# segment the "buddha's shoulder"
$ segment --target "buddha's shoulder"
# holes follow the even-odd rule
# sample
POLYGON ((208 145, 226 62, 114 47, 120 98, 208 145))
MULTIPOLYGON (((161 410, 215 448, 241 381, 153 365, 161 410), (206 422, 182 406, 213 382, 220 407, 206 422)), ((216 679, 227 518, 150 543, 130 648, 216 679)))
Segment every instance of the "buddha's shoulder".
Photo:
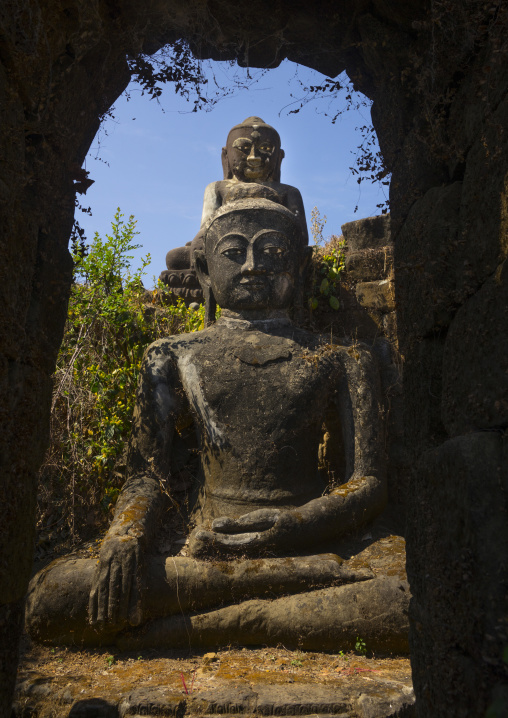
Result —
POLYGON ((282 192, 285 192, 286 194, 295 196, 296 195, 301 198, 301 194, 300 190, 296 187, 286 184, 278 182, 279 183, 273 183, 275 189, 277 189, 282 192))
POLYGON ((154 342, 147 348, 145 356, 149 359, 158 359, 162 361, 172 359, 177 360, 183 355, 187 354, 194 349, 213 340, 208 329, 202 331, 183 333, 165 337, 154 342))
POLYGON ((373 357, 372 347, 362 342, 345 337, 338 337, 328 334, 311 332, 304 329, 294 328, 290 335, 292 340, 308 351, 320 355, 326 355, 333 359, 335 356, 340 362, 357 361, 361 358, 366 359, 373 357))

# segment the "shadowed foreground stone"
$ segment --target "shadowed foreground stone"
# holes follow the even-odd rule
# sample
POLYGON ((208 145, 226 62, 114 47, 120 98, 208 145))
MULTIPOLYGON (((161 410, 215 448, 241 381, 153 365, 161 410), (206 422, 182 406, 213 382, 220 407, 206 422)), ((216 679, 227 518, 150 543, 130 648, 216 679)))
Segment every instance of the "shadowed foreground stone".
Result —
POLYGON ((79 669, 53 681, 49 676, 24 676, 18 685, 14 716, 20 718, 27 709, 38 715, 45 715, 50 707, 57 718, 124 718, 143 715, 183 717, 238 715, 247 716, 294 715, 333 716, 337 718, 412 718, 414 714, 414 699, 408 659, 369 660, 351 655, 348 659, 330 655, 325 659, 317 654, 292 653, 276 650, 267 655, 267 651, 231 651, 213 653, 213 664, 207 664, 207 656, 193 655, 193 669, 179 659, 165 658, 150 660, 118 657, 111 669, 97 673, 94 677, 82 678, 79 669), (327 664, 342 666, 330 672, 324 668, 327 664), (318 677, 323 670, 328 677, 321 682, 318 677))

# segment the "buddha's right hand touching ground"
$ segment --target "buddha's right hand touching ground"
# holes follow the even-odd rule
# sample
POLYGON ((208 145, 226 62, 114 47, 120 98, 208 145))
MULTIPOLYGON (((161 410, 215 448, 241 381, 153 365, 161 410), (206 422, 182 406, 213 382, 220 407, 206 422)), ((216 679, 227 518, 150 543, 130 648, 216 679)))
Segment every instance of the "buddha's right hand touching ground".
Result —
POLYGON ((141 613, 140 578, 140 559, 142 554, 139 537, 127 534, 125 535, 108 535, 103 542, 89 600, 89 618, 92 625, 107 623, 113 625, 125 624, 138 625, 142 619, 141 613))

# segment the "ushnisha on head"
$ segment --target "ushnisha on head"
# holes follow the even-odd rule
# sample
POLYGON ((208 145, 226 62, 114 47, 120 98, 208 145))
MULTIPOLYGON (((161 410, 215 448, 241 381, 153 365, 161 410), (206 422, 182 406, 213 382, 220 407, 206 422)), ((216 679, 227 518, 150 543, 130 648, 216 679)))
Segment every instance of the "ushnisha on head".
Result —
POLYGON ((231 129, 228 135, 226 146, 222 150, 222 161, 225 180, 234 178, 242 182, 280 182, 280 166, 285 153, 281 148, 280 137, 277 131, 258 117, 253 116, 248 118, 231 129))
POLYGON ((203 231, 204 249, 194 249, 194 263, 207 300, 207 318, 212 322, 216 301, 221 307, 224 315, 251 320, 287 316, 288 311, 300 297, 304 270, 308 260, 309 250, 299 222, 293 213, 281 204, 262 198, 240 200, 222 206, 209 221, 203 231))

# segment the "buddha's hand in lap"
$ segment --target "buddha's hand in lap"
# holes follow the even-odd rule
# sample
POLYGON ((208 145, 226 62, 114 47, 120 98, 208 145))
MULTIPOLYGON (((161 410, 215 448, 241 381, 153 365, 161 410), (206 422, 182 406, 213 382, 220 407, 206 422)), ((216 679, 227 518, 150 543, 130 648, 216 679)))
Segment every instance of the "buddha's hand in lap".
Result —
POLYGON ((138 626, 142 621, 140 604, 139 576, 141 553, 139 538, 131 534, 120 535, 106 536, 101 549, 97 569, 95 573, 89 600, 89 618, 92 625, 107 623, 113 625, 129 624, 138 626))
POLYGON ((276 548, 286 536, 295 520, 290 512, 277 509, 267 509, 255 510, 236 519, 222 517, 214 520, 209 528, 198 527, 192 532, 189 547, 192 555, 196 556, 212 554, 241 554, 252 555, 262 551, 276 548))

